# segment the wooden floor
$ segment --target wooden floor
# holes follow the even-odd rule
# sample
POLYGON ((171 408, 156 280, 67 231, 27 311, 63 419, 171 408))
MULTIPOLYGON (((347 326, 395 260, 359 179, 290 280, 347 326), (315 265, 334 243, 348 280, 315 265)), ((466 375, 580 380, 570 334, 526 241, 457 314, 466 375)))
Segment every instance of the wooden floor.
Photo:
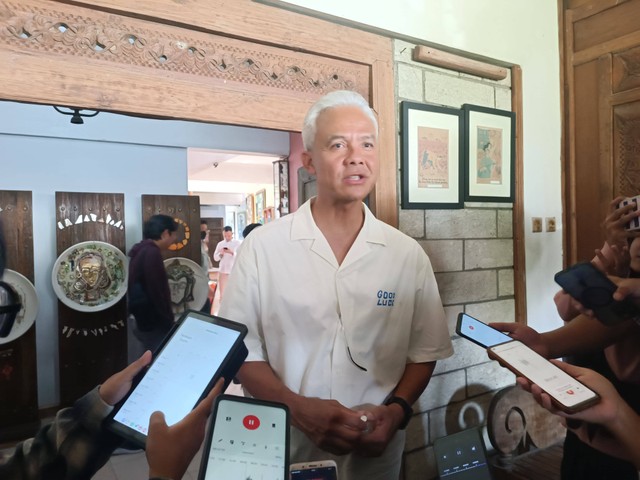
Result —
POLYGON ((517 456, 512 459, 498 458, 493 459, 493 466, 492 470, 496 480, 560 480, 560 468, 563 452, 563 441, 544 449, 536 450, 517 456))

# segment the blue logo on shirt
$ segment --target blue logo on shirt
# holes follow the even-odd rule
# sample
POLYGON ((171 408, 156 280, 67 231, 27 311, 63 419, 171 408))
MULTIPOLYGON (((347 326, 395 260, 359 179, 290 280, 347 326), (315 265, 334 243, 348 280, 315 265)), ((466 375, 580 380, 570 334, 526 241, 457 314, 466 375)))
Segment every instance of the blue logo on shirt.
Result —
POLYGON ((395 292, 391 292, 380 290, 377 293, 378 300, 377 303, 378 306, 385 306, 392 307, 394 304, 395 296, 395 292))

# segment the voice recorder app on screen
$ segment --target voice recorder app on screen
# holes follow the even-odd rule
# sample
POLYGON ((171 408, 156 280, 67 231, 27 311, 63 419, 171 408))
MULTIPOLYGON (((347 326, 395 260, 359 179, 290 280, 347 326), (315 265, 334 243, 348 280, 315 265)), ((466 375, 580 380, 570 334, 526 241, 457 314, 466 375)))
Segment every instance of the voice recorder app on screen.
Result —
POLYGON ((285 466, 286 438, 286 412, 279 408, 240 402, 221 400, 219 404, 208 459, 205 480, 217 480, 223 478, 232 478, 258 480, 282 480, 285 466))

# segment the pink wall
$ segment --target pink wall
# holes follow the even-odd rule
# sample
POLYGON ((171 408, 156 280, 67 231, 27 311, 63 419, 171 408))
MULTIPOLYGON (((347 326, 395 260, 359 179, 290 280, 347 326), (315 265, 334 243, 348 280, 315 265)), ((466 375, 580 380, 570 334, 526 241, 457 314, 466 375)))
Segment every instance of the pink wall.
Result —
POLYGON ((290 212, 296 211, 298 207, 298 170, 302 165, 301 155, 304 149, 303 146, 301 133, 291 132, 290 137, 289 171, 289 200, 290 212))

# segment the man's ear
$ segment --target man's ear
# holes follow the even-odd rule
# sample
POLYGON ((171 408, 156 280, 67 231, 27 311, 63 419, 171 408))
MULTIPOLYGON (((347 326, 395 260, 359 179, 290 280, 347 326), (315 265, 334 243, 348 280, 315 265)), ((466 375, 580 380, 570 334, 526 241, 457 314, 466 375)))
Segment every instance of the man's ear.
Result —
POLYGON ((316 173, 312 158, 310 152, 306 151, 302 151, 302 158, 301 156, 303 166, 310 174, 315 175, 316 173))

